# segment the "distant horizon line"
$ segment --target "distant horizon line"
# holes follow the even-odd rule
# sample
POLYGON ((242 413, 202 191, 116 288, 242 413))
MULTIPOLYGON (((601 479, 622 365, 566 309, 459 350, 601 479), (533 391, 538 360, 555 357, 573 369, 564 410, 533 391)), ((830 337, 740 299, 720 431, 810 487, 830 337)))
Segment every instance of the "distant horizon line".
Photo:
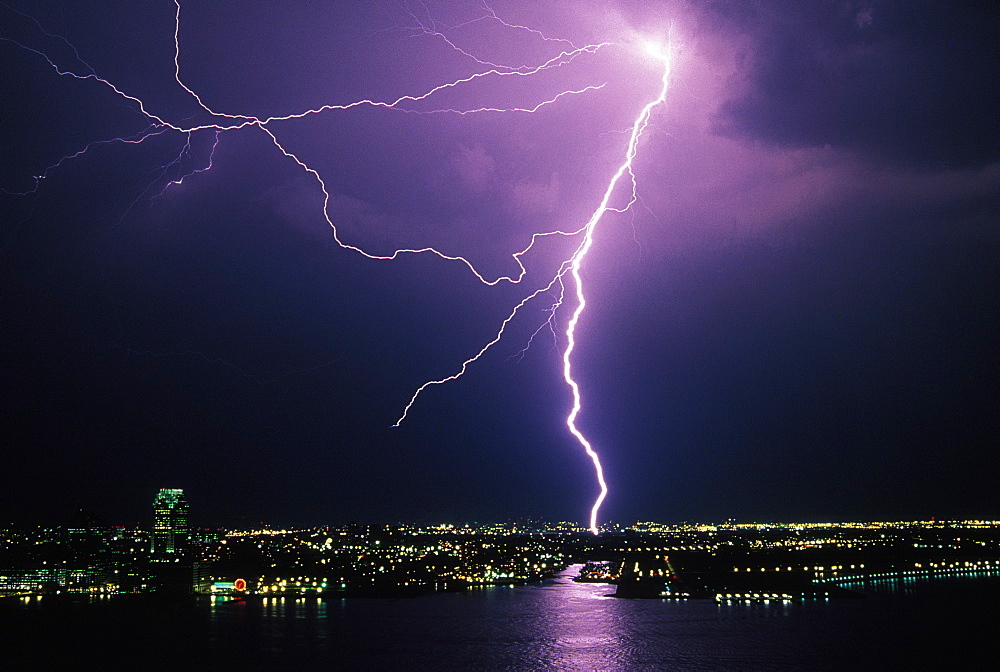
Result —
MULTIPOLYGON (((650 528, 674 528, 703 530, 780 527, 817 527, 935 525, 1000 526, 1000 519, 980 518, 929 518, 875 520, 866 518, 856 518, 817 520, 812 521, 789 519, 752 520, 742 521, 732 518, 721 521, 691 519, 668 522, 664 521, 638 520, 628 523, 610 520, 599 526, 602 532, 633 530, 638 531, 657 531, 650 528)), ((521 517, 502 520, 479 520, 422 522, 397 520, 390 521, 366 522, 355 520, 339 523, 323 523, 308 525, 285 525, 261 521, 253 525, 242 524, 237 526, 213 525, 192 525, 191 530, 209 530, 290 532, 328 527, 344 528, 356 525, 363 527, 397 527, 419 529, 437 528, 442 530, 455 529, 536 525, 544 527, 566 526, 567 531, 587 531, 588 527, 584 521, 575 521, 527 517, 521 517)), ((146 521, 138 521, 133 525, 106 522, 102 516, 93 511, 80 507, 74 513, 83 512, 94 516, 107 527, 116 528, 141 527, 146 521)), ((45 523, 17 523, 0 523, 4 528, 27 527, 46 527, 45 523)), ((67 521, 55 526, 60 527, 71 523, 73 514, 69 514, 67 521)))

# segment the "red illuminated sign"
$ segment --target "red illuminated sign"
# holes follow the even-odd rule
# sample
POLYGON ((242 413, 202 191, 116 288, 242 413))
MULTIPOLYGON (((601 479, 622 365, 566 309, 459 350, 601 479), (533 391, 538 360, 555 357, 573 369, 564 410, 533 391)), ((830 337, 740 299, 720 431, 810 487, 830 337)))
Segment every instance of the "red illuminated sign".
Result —
POLYGON ((235 580, 233 586, 236 591, 245 591, 247 584, 245 580, 241 578, 235 580))

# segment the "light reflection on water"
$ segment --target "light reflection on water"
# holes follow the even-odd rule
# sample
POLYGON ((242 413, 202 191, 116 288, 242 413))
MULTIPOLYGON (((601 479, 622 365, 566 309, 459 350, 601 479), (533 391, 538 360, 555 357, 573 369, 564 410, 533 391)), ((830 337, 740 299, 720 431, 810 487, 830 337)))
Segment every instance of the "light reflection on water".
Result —
POLYGON ((627 645, 623 640, 622 622, 614 607, 616 599, 607 596, 614 591, 614 587, 606 584, 576 583, 569 578, 579 573, 579 567, 574 567, 540 586, 533 586, 539 615, 539 631, 550 645, 540 649, 544 667, 558 669, 613 669, 622 664, 620 653, 627 645))
MULTIPOLYGON (((275 599, 191 604, 103 601, 91 604, 53 600, 13 601, 0 611, 0 636, 6 669, 69 669, 78 663, 76 655, 102 641, 102 670, 137 669, 134 664, 185 660, 184 670, 592 670, 861 670, 923 669, 943 652, 952 657, 951 669, 975 669, 976 654, 989 653, 995 638, 995 605, 1000 599, 1000 577, 952 578, 864 586, 867 599, 799 603, 717 604, 711 601, 626 600, 608 597, 614 586, 571 582, 572 570, 553 579, 530 586, 491 588, 399 599, 275 599)), ((145 670, 178 668, 144 665, 145 670)))
POLYGON ((255 639, 244 639, 262 657, 256 660, 286 661, 291 650, 305 663, 318 658, 341 662, 347 670, 773 670, 900 669, 906 660, 920 660, 933 636, 915 640, 921 631, 947 632, 948 620, 922 602, 911 602, 912 611, 900 611, 901 589, 891 593, 881 585, 872 586, 867 600, 836 600, 802 603, 718 604, 708 601, 625 600, 609 597, 615 586, 573 582, 578 566, 544 582, 527 586, 482 588, 463 593, 426 595, 418 598, 334 600, 327 603, 310 600, 272 600, 233 609, 224 605, 213 606, 213 642, 220 647, 249 628, 255 639))
POLYGON ((701 601, 622 600, 608 597, 615 587, 604 584, 573 583, 576 567, 552 579, 532 586, 484 588, 456 594, 440 594, 401 599, 319 600, 286 598, 240 604, 217 604, 212 607, 210 645, 224 648, 237 641, 254 654, 245 660, 263 665, 301 660, 303 664, 320 659, 343 662, 348 669, 466 670, 620 670, 841 669, 846 666, 871 669, 866 663, 884 661, 901 639, 898 613, 878 585, 870 600, 805 603, 723 604, 701 601))

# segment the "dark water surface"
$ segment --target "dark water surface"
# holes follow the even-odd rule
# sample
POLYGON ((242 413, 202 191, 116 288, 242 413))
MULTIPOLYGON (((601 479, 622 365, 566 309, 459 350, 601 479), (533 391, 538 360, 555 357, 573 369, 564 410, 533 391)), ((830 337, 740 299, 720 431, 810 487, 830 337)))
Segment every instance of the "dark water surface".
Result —
POLYGON ((80 669, 93 660, 101 670, 860 670, 942 670, 997 669, 982 663, 996 655, 1000 630, 1000 576, 950 577, 876 583, 855 587, 868 599, 786 604, 721 606, 707 601, 624 600, 605 597, 613 586, 572 583, 572 570, 542 584, 403 599, 299 600, 237 603, 75 602, 52 598, 0 605, 0 670, 80 669))

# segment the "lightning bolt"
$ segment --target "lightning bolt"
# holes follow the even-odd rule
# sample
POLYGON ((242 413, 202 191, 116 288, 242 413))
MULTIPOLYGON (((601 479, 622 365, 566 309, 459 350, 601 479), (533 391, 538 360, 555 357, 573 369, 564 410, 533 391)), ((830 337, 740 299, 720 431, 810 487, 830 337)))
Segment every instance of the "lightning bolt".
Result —
MULTIPOLYGON (((572 407, 565 420, 567 428, 592 461, 600 491, 590 511, 589 528, 594 535, 599 533, 597 517, 608 491, 600 456, 575 422, 582 409, 582 397, 579 384, 572 375, 572 354, 576 347, 576 328, 586 306, 581 267, 593 244, 595 231, 607 211, 625 212, 638 200, 636 180, 632 168, 642 134, 648 124, 653 109, 665 101, 671 67, 670 52, 647 47, 647 54, 661 61, 663 66, 661 84, 658 96, 644 106, 633 123, 624 160, 610 180, 598 206, 585 225, 568 235, 583 234, 581 242, 569 259, 563 262, 552 281, 546 286, 530 294, 518 303, 502 324, 493 339, 474 355, 463 362, 458 372, 450 376, 426 382, 416 390, 400 417, 393 426, 398 427, 422 392, 429 387, 453 381, 466 373, 468 366, 476 361, 501 340, 507 327, 524 305, 537 296, 550 290, 558 283, 563 290, 564 275, 570 275, 575 292, 576 304, 565 330, 566 346, 562 353, 563 377, 572 394, 572 407), (624 175, 629 175, 631 191, 628 203, 619 209, 609 204, 624 175)), ((560 291, 559 297, 549 313, 553 316, 563 302, 565 291, 560 291)))
MULTIPOLYGON (((372 260, 390 261, 409 254, 427 254, 464 265, 478 281, 488 286, 523 283, 528 273, 522 259, 532 251, 539 240, 552 235, 580 239, 570 256, 562 261, 553 275, 515 304, 490 341, 462 363, 455 374, 426 382, 415 390, 393 427, 400 426, 421 394, 430 387, 456 380, 503 338, 509 326, 527 305, 541 295, 556 295, 547 319, 530 337, 527 345, 545 325, 556 335, 555 317, 570 294, 576 301, 563 333, 562 373, 573 400, 565 422, 568 429, 592 462, 600 490, 590 512, 589 529, 597 535, 599 510, 608 492, 600 457, 576 423, 583 406, 580 385, 573 375, 573 354, 577 347, 576 330, 587 304, 584 289, 583 266, 599 225, 607 212, 626 212, 638 199, 633 163, 653 109, 665 101, 671 64, 670 54, 655 43, 645 43, 645 53, 662 65, 662 84, 656 97, 645 105, 634 120, 623 160, 609 180, 599 204, 586 223, 570 231, 557 230, 532 233, 526 246, 510 255, 519 272, 487 278, 464 256, 448 254, 432 247, 398 249, 389 254, 375 254, 342 239, 330 213, 331 194, 320 172, 284 145, 275 130, 282 124, 313 116, 365 106, 418 115, 533 114, 546 107, 559 104, 566 98, 582 96, 604 89, 605 82, 559 92, 529 105, 504 107, 428 108, 424 103, 444 91, 456 89, 487 78, 528 78, 551 69, 564 67, 606 48, 619 45, 608 41, 579 47, 568 40, 549 37, 530 27, 506 22, 484 1, 482 16, 447 28, 432 19, 421 20, 406 5, 402 6, 416 24, 402 29, 439 40, 482 70, 393 100, 363 99, 345 103, 330 103, 286 115, 261 117, 220 111, 210 106, 200 94, 188 86, 181 75, 181 1, 174 0, 174 80, 210 119, 197 124, 171 121, 151 111, 147 103, 99 75, 64 37, 48 33, 37 20, 0 2, 4 8, 34 22, 42 34, 68 44, 83 72, 61 66, 41 50, 0 35, 0 39, 39 56, 58 76, 93 81, 128 103, 149 125, 133 136, 96 140, 65 156, 34 176, 31 190, 10 193, 25 195, 37 192, 41 183, 68 163, 80 159, 97 147, 110 144, 138 145, 155 136, 177 132, 184 140, 174 159, 164 164, 139 198, 149 191, 157 179, 164 182, 158 196, 186 179, 211 169, 221 136, 231 131, 254 128, 266 134, 277 150, 313 178, 323 195, 322 215, 337 245, 372 260), (503 64, 478 57, 449 35, 460 27, 478 22, 493 22, 505 29, 526 32, 559 49, 559 53, 537 64, 503 64), (192 167, 192 136, 202 132, 214 135, 206 163, 192 167), (626 205, 613 208, 611 202, 626 176, 631 189, 626 205)), ((218 361, 202 353, 194 353, 209 363, 218 361)))
POLYGON ((663 67, 662 85, 658 96, 643 108, 633 124, 625 159, 610 181, 599 206, 586 224, 583 242, 570 260, 569 268, 575 289, 577 304, 566 328, 566 347, 563 353, 563 378, 572 391, 573 405, 566 419, 567 427, 592 461, 600 488, 600 492, 591 509, 589 530, 595 535, 599 533, 597 518, 600 508, 608 493, 602 465, 598 454, 576 424, 576 420, 582 408, 580 386, 573 377, 571 356, 576 346, 575 331, 586 305, 581 266, 593 243, 593 237, 599 223, 608 210, 622 211, 628 208, 637 201, 635 176, 631 168, 637 152, 639 140, 649 121, 652 109, 666 100, 671 61, 668 55, 662 55, 663 67), (609 202, 620 180, 625 174, 629 175, 632 189, 629 203, 621 210, 609 207, 609 202))

